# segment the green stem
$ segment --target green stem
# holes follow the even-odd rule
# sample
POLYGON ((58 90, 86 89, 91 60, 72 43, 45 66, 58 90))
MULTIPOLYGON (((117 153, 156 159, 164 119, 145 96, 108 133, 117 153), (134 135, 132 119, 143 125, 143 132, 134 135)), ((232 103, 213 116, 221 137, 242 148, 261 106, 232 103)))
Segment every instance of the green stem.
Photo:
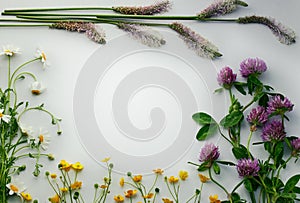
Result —
POLYGON ((234 188, 231 193, 234 193, 238 188, 239 187, 240 187, 242 183, 243 185, 244 180, 243 180, 239 182, 234 188))
POLYGON ((33 62, 41 59, 41 57, 37 57, 39 58, 35 58, 24 63, 17 68, 12 74, 10 80, 13 81, 15 76, 20 69, 29 64, 33 62))
POLYGON ((72 13, 42 13, 44 12, 37 13, 17 12, 2 12, 2 15, 17 16, 49 16, 70 17, 87 17, 108 18, 114 18, 119 19, 123 18, 128 19, 139 19, 160 20, 193 20, 207 22, 207 21, 211 21, 220 22, 218 21, 225 22, 238 22, 238 19, 233 19, 225 18, 227 19, 215 18, 203 18, 197 15, 179 16, 175 16, 151 15, 135 15, 115 14, 92 14, 72 13))
POLYGON ((249 150, 250 146, 250 142, 253 134, 253 132, 251 129, 249 136, 248 135, 247 148, 247 153, 249 158, 251 158, 251 157, 250 148, 249 150))
POLYGON ((4 10, 4 13, 15 12, 27 12, 46 11, 64 11, 69 10, 67 11, 74 10, 72 11, 77 10, 113 10, 113 8, 103 7, 67 7, 63 8, 43 8, 35 9, 37 8, 20 9, 8 9, 4 10))
POLYGON ((215 180, 214 179, 212 176, 211 170, 211 166, 209 169, 209 176, 212 182, 214 183, 222 189, 226 194, 229 199, 230 203, 233 203, 230 193, 224 188, 226 187, 224 187, 219 183, 215 180))

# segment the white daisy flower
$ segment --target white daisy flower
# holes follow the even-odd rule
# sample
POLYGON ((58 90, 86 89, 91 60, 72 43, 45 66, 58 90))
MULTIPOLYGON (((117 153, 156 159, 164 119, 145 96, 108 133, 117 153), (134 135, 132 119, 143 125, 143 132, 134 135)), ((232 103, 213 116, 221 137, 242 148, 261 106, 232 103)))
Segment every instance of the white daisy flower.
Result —
POLYGON ((13 195, 15 194, 20 195, 21 193, 21 192, 25 191, 26 187, 25 189, 24 183, 19 181, 18 179, 14 179, 12 178, 10 183, 6 184, 6 186, 9 190, 9 195, 13 195))
POLYGON ((32 126, 29 126, 22 123, 19 123, 19 126, 23 135, 27 137, 28 142, 31 142, 29 141, 34 140, 34 131, 32 126))
POLYGON ((0 52, 0 55, 12 56, 16 54, 20 54, 21 52, 20 53, 20 48, 16 47, 15 47, 12 45, 5 45, 7 46, 3 46, 2 52, 0 52))
POLYGON ((37 95, 41 94, 46 89, 42 84, 42 83, 38 81, 34 81, 31 85, 31 89, 30 87, 32 94, 37 95))
POLYGON ((38 48, 36 51, 36 55, 34 55, 38 58, 40 58, 40 62, 41 61, 43 65, 43 69, 44 69, 49 66, 50 66, 50 65, 47 59, 45 52, 38 48))
POLYGON ((46 130, 42 130, 44 129, 40 128, 39 133, 37 137, 37 144, 39 144, 43 150, 47 150, 49 144, 51 139, 49 138, 51 138, 48 131, 46 130))
POLYGON ((4 111, 4 109, 0 109, 0 121, 3 121, 7 123, 10 121, 11 117, 10 115, 7 115, 3 113, 4 111))

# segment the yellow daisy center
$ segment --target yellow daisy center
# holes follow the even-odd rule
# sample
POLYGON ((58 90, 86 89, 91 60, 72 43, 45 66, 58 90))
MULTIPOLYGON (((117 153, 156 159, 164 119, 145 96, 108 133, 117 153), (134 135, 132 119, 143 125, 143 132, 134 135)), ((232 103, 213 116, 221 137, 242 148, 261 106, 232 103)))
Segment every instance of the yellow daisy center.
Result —
POLYGON ((5 115, 3 113, 0 113, 0 118, 1 118, 5 115))
POLYGON ((11 183, 10 188, 13 192, 17 193, 19 189, 14 185, 12 184, 11 183))
POLYGON ((46 56, 44 52, 41 52, 41 56, 44 62, 45 60, 46 62, 47 57, 46 59, 46 56))
POLYGON ((39 139, 40 143, 43 143, 44 141, 44 136, 43 135, 39 135, 39 139))

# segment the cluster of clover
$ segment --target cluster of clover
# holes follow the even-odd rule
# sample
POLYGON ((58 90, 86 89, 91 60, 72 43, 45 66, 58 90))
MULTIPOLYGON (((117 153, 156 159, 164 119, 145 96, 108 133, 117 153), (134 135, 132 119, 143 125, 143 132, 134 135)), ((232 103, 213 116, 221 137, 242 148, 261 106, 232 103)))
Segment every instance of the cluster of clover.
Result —
POLYGON ((293 110, 294 104, 286 97, 282 94, 276 93, 272 87, 263 83, 260 78, 267 69, 266 63, 262 60, 258 58, 248 58, 241 62, 239 71, 242 77, 241 81, 237 81, 237 76, 231 68, 227 66, 221 69, 217 77, 218 82, 221 87, 217 92, 224 90, 229 93, 230 103, 228 114, 218 123, 213 117, 204 112, 195 113, 192 118, 202 126, 197 135, 197 140, 204 140, 211 135, 217 132, 232 146, 232 153, 237 162, 225 161, 219 160, 220 153, 219 147, 211 143, 206 143, 200 153, 199 159, 201 164, 190 163, 197 166, 199 171, 208 171, 210 179, 226 193, 228 199, 222 202, 246 202, 238 193, 237 190, 242 184, 249 194, 251 202, 265 202, 269 203, 284 202, 295 202, 299 201, 300 188, 297 185, 300 178, 300 174, 293 175, 286 180, 282 179, 281 174, 284 169, 290 168, 294 169, 298 167, 296 164, 300 154, 300 138, 293 136, 287 136, 286 128, 286 124, 289 119, 286 114, 293 110), (220 169, 220 164, 235 168, 241 180, 231 191, 220 183, 214 180, 212 170, 217 175, 221 174, 220 169), (241 142, 241 137, 245 137, 245 131, 241 127, 245 122, 249 123, 249 133, 246 144, 241 142), (247 104, 242 105, 237 95, 242 95, 250 99, 247 104), (251 153, 251 147, 257 151, 261 150, 266 153, 266 157, 265 161, 262 154, 258 155, 251 153), (261 141, 257 142, 251 142, 253 134, 257 134, 261 136, 261 141), (294 159, 296 163, 289 163, 294 159))
MULTIPOLYGON (((39 176, 42 165, 40 162, 40 157, 44 156, 52 160, 54 159, 54 155, 42 153, 47 149, 49 143, 50 137, 47 130, 42 128, 36 129, 29 125, 25 124, 22 120, 23 115, 31 111, 40 111, 49 115, 53 125, 57 125, 58 129, 57 133, 61 134, 59 123, 60 119, 56 118, 52 113, 45 109, 43 104, 36 106, 30 106, 28 102, 18 101, 18 92, 16 84, 19 81, 24 79, 27 77, 33 80, 30 87, 30 90, 33 95, 39 95, 46 89, 31 71, 25 70, 26 67, 35 62, 41 62, 44 69, 48 64, 45 53, 42 50, 38 49, 33 59, 29 60, 15 68, 13 66, 12 59, 21 53, 20 49, 10 45, 6 46, 3 46, 3 50, 0 52, 1 60, 1 64, 7 63, 7 70, 1 69, 2 73, 7 72, 7 87, 3 88, 0 88, 0 160, 0 202, 5 203, 7 202, 10 195, 18 194, 22 201, 31 201, 32 199, 31 195, 25 191, 25 187, 22 182, 18 181, 18 175, 26 169, 26 165, 18 165, 22 162, 18 161, 27 158, 35 159, 35 165, 33 173, 34 176, 39 176)), ((1 79, 5 82, 5 76, 1 79)), ((6 65, 1 65, 2 69, 6 65)), ((0 74, 4 76, 5 74, 0 74)))
POLYGON ((197 13, 192 15, 178 16, 158 15, 166 12, 170 10, 172 3, 168 0, 163 0, 152 5, 146 6, 124 6, 102 7, 82 7, 60 8, 5 9, 2 13, 2 15, 14 16, 18 19, 8 18, 0 18, 0 27, 13 26, 45 26, 54 29, 61 29, 73 32, 85 33, 87 37, 95 42, 102 44, 106 42, 106 35, 104 30, 97 24, 109 24, 115 26, 127 33, 133 38, 145 45, 152 47, 159 47, 164 45, 166 41, 161 33, 151 27, 160 27, 170 29, 176 32, 186 45, 198 55, 202 57, 213 59, 222 56, 217 47, 204 37, 194 31, 189 27, 181 22, 186 21, 209 22, 213 21, 222 22, 229 22, 241 24, 249 24, 254 23, 263 25, 269 28, 281 43, 289 45, 295 43, 296 35, 294 31, 271 17, 257 16, 255 15, 236 18, 218 18, 234 12, 240 7, 248 7, 247 3, 240 0, 217 0, 197 13), (98 11, 106 11, 102 13, 100 12, 87 13, 91 10, 98 11), (72 11, 71 13, 59 13, 59 11, 72 11), (84 13, 77 13, 73 11, 85 11, 84 13), (108 12, 113 10, 113 13, 108 12))

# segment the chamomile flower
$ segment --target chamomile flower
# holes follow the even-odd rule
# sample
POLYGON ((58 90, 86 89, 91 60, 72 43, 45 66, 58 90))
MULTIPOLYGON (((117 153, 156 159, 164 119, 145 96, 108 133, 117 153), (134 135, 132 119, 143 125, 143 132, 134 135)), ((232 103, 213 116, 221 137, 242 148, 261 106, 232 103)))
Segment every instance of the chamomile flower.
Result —
POLYGON ((1 53, 0 51, 0 55, 5 55, 11 57, 15 55, 16 54, 20 54, 21 52, 20 53, 20 48, 16 47, 12 45, 5 45, 7 46, 3 46, 2 51, 1 53))
POLYGON ((30 90, 31 88, 31 93, 35 95, 38 95, 44 92, 46 88, 44 87, 42 83, 38 81, 34 81, 31 85, 30 90))
POLYGON ((0 122, 3 121, 6 123, 10 123, 9 122, 11 118, 11 116, 9 115, 4 114, 4 109, 0 109, 0 122))
POLYGON ((43 65, 42 68, 44 69, 48 66, 50 65, 47 59, 47 57, 45 53, 45 52, 38 48, 36 51, 36 55, 34 55, 38 58, 39 58, 43 65))
POLYGON ((23 182, 21 182, 17 179, 13 179, 12 177, 10 184, 9 182, 6 186, 9 190, 9 195, 13 195, 15 194, 19 195, 26 189, 23 182))
POLYGON ((38 145, 40 145, 43 150, 47 150, 49 144, 51 139, 50 140, 50 136, 48 132, 48 131, 41 129, 40 129, 36 140, 38 145))

